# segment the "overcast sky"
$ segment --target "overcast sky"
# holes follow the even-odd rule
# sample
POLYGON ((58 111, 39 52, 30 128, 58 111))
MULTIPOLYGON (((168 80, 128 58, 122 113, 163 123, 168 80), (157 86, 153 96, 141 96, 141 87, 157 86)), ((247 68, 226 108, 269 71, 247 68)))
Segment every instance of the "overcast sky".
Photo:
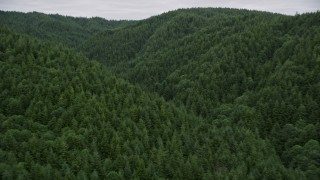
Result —
POLYGON ((259 10, 274 12, 285 14, 293 15, 297 13, 312 12, 320 10, 320 0, 0 0, 0 10, 30 12, 35 11, 52 14, 56 14, 56 13, 64 15, 88 17, 97 16, 109 19, 144 19, 154 15, 157 15, 172 10, 180 8, 201 7, 222 7, 241 8, 259 10))

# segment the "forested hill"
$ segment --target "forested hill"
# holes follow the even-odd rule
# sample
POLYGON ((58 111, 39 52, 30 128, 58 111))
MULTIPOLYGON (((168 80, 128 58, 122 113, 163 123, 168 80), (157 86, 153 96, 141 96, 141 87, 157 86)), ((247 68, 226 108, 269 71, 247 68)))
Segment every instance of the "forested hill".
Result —
POLYGON ((0 173, 3 179, 76 179, 226 179, 319 179, 320 173, 320 12, 291 16, 246 10, 199 8, 177 10, 136 22, 127 21, 113 22, 97 18, 89 19, 30 13, 26 14, 7 12, 0 12, 1 33, 0 38, 0 173), (54 25, 41 25, 44 21, 54 25), (29 27, 30 22, 38 26, 29 27))
POLYGON ((14 12, 10 12, 0 11, 0 23, 18 31, 43 40, 48 40, 52 41, 59 42, 73 46, 78 45, 82 43, 90 37, 97 33, 110 29, 120 28, 125 26, 130 25, 135 23, 135 21, 125 21, 107 20, 97 17, 87 18, 64 16, 56 14, 49 15, 41 13, 36 12, 28 13, 14 12))
POLYGON ((205 120, 187 112, 184 108, 178 108, 154 94, 147 93, 121 79, 117 78, 97 63, 89 60, 66 47, 39 42, 13 33, 6 29, 0 29, 0 36, 0 75, 1 79, 0 110, 1 129, 0 172, 3 179, 87 179, 129 179, 134 177, 146 179, 169 178, 179 179, 220 178, 226 177, 235 178, 255 178, 270 177, 285 178, 304 177, 303 173, 287 169, 282 165, 270 143, 260 138, 257 133, 245 127, 234 125, 229 119, 223 119, 212 121, 205 120))
MULTIPOLYGON (((204 9, 184 9, 170 12, 141 21, 132 26, 114 31, 105 31, 93 37, 82 46, 89 57, 95 58, 107 65, 110 66, 124 62, 124 65, 133 63, 141 56, 153 55, 147 60, 141 60, 141 62, 146 61, 153 61, 154 57, 159 56, 156 62, 163 62, 158 59, 165 55, 170 55, 175 54, 170 61, 173 65, 179 63, 184 64, 186 60, 191 60, 215 47, 221 43, 226 42, 227 38, 231 35, 235 38, 238 34, 249 30, 258 31, 262 34, 272 28, 267 26, 272 26, 290 17, 282 15, 260 12, 243 10, 227 9, 204 9), (257 26, 259 26, 259 29, 251 29, 257 26)), ((243 38, 254 38, 247 34, 242 34, 243 38)), ((173 66, 170 69, 177 67, 173 66)))
POLYGON ((220 117, 231 119, 232 123, 249 128, 254 131, 258 130, 260 136, 272 141, 273 145, 282 161, 289 168, 299 169, 320 177, 320 153, 319 149, 320 127, 320 12, 293 16, 243 10, 223 9, 190 9, 176 11, 148 19, 133 26, 113 31, 102 32, 85 43, 82 49, 90 58, 95 58, 105 65, 118 75, 133 83, 138 84, 145 90, 151 92, 156 92, 167 100, 171 100, 177 105, 185 106, 188 110, 210 121, 220 121, 220 117), (313 150, 306 150, 305 146, 310 142, 315 143, 313 150))

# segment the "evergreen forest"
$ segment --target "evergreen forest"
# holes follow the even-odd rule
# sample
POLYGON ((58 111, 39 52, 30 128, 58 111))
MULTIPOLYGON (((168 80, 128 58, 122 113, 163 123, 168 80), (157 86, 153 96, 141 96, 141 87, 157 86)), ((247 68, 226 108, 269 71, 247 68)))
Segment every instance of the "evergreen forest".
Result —
POLYGON ((72 179, 91 180, 106 179, 110 180, 135 179, 229 179, 269 180, 282 179, 320 180, 320 12, 297 14, 293 16, 257 11, 222 8, 193 8, 175 10, 140 21, 118 20, 107 20, 99 17, 87 18, 64 16, 56 14, 49 15, 37 12, 27 13, 0 11, 0 179, 72 179))

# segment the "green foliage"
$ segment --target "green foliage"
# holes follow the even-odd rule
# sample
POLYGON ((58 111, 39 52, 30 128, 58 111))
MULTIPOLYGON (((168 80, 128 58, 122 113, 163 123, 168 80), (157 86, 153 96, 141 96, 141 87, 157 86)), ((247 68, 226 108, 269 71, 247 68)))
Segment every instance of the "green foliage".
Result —
MULTIPOLYGON (((191 9, 171 12, 140 22, 134 26, 125 28, 117 31, 100 33, 84 44, 82 50, 88 57, 97 59, 118 75, 133 83, 138 84, 146 91, 156 92, 167 100, 172 101, 177 105, 186 107, 188 111, 211 121, 219 121, 221 116, 229 118, 235 124, 258 132, 260 136, 266 139, 270 139, 282 161, 288 166, 295 161, 295 157, 286 155, 294 145, 303 145, 310 140, 320 141, 319 131, 320 113, 319 105, 320 101, 319 96, 320 69, 319 52, 320 34, 319 12, 301 15, 291 16, 242 10, 218 9, 191 9), (292 130, 299 128, 298 121, 302 121, 308 124, 308 131, 292 130), (117 51, 121 52, 121 56, 113 53, 117 51)), ((316 168, 310 171, 315 172, 319 171, 319 160, 316 168)), ((297 165, 290 168, 301 169, 297 165)))
POLYGON ((0 11, 0 23, 16 30, 16 31, 25 33, 33 37, 45 40, 53 41, 62 43, 74 47, 80 44, 87 39, 93 35, 100 32, 104 31, 108 29, 115 29, 124 27, 135 23, 135 21, 129 21, 125 20, 119 21, 111 20, 107 20, 98 17, 86 18, 63 16, 56 14, 49 15, 41 13, 35 12, 30 13, 10 12, 0 11))
POLYGON ((319 13, 290 16, 245 10, 200 8, 174 11, 137 22, 125 21, 108 21, 98 18, 89 19, 29 13, 0 12, 0 22, 16 31, 25 33, 30 36, 19 35, 4 27, 0 28, 0 171, 3 179, 176 179, 317 179, 320 175, 320 83, 320 32, 319 13))

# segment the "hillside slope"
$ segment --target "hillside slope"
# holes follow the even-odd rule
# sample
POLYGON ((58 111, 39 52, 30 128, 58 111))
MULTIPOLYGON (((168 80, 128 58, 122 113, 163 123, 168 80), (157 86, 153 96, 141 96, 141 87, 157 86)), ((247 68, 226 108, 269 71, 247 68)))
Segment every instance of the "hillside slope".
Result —
MULTIPOLYGON (((62 31, 22 31, 30 36, 61 43, 79 48, 75 51, 59 45, 40 42, 13 33, 1 28, 0 54, 1 62, 0 104, 1 134, 0 169, 3 179, 22 177, 41 179, 48 177, 64 178, 121 179, 135 178, 148 179, 168 178, 174 179, 317 179, 320 175, 320 21, 320 13, 287 16, 263 12, 229 9, 198 8, 173 11, 128 25, 103 31, 104 27, 94 32, 102 32, 83 36, 71 35, 80 44, 72 44, 66 35, 82 33, 83 28, 73 28, 70 32, 59 23, 64 22, 69 26, 72 18, 60 16, 56 27, 62 31), (91 59, 98 60, 103 66, 91 59)), ((18 22, 10 27, 19 32, 29 22, 19 16, 12 16, 10 21, 18 22)), ((30 19, 33 14, 25 14, 26 19, 30 19)), ((36 24, 42 21, 33 19, 36 24)))
POLYGON ((296 177, 305 178, 301 172, 285 169, 269 142, 262 139, 254 132, 244 127, 234 126, 228 118, 221 117, 221 121, 207 121, 192 114, 188 114, 185 109, 176 107, 154 94, 146 93, 139 88, 117 78, 95 62, 88 59, 65 47, 39 42, 11 32, 7 29, 0 28, 0 87, 1 91, 0 96, 0 133, 0 171, 3 179, 58 179, 65 178, 118 179, 139 178, 143 179, 162 178, 179 179, 220 178, 225 177, 234 178, 249 177, 253 179, 260 178, 292 178, 296 177))
POLYGON ((271 140, 283 162, 287 167, 301 169, 307 172, 311 171, 319 176, 320 165, 319 154, 319 149, 315 150, 317 155, 302 155, 309 150, 302 150, 309 141, 319 145, 320 135, 320 28, 320 13, 314 13, 292 16, 242 10, 218 9, 191 9, 172 12, 140 22, 134 26, 115 31, 109 31, 98 34, 87 42, 82 49, 90 58, 95 58, 119 75, 140 86, 145 90, 152 92, 156 92, 167 100, 173 100, 176 105, 185 106, 190 111, 209 120, 216 121, 221 115, 221 109, 229 113, 226 117, 235 116, 233 123, 259 130, 260 136, 271 140), (303 158, 309 163, 301 163, 303 158))
POLYGON ((59 42, 74 47, 82 43, 90 37, 97 33, 110 29, 120 28, 135 23, 135 21, 124 21, 106 20, 102 18, 97 17, 89 18, 79 18, 67 16, 56 15, 49 15, 41 13, 36 12, 28 13, 12 12, 0 11, 0 23, 9 27, 10 28, 14 29, 18 32, 24 33, 29 35, 32 37, 44 40, 59 42))

